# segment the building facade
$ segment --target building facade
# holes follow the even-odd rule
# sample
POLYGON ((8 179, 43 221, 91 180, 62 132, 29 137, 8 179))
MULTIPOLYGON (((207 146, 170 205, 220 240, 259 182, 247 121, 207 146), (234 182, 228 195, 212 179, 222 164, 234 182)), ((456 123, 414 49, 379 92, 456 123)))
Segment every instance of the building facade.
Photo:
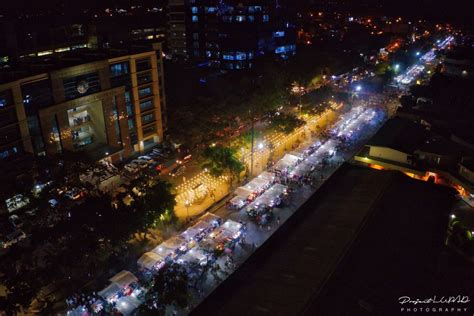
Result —
POLYGON ((0 84, 0 159, 24 153, 49 156, 67 152, 80 152, 94 160, 105 159, 116 162, 154 146, 163 141, 165 99, 163 82, 161 44, 156 49, 59 68, 33 76, 25 77, 6 83, 0 84))
POLYGON ((296 53, 296 32, 292 17, 290 5, 284 5, 283 1, 267 0, 255 0, 251 1, 231 0, 224 1, 212 0, 169 0, 169 15, 168 48, 173 57, 179 57, 199 61, 212 67, 227 69, 246 69, 251 68, 256 58, 265 55, 272 55, 286 59, 296 53))

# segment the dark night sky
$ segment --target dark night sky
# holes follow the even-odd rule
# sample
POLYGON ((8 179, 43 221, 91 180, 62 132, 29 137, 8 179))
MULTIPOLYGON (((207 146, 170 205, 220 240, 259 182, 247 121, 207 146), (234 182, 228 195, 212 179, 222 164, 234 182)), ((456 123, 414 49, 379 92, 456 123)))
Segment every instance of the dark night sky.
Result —
MULTIPOLYGON (((377 11, 388 15, 421 16, 449 19, 467 19, 472 20, 472 11, 470 7, 474 0, 369 0, 331 0, 332 3, 337 2, 351 6, 350 10, 361 11, 372 10, 381 6, 383 7, 377 11), (358 6, 359 10, 355 10, 358 6)), ((26 0, 15 0, 13 1, 3 1, 2 6, 0 9, 4 11, 14 9, 24 11, 33 11, 37 8, 48 8, 52 9, 64 7, 69 11, 73 12, 79 9, 108 7, 116 5, 125 5, 142 4, 163 6, 169 1, 165 0, 40 0, 36 1, 26 0)), ((329 1, 327 0, 287 0, 296 6, 304 6, 310 4, 319 5, 329 1)), ((252 0, 241 0, 243 2, 252 0)))

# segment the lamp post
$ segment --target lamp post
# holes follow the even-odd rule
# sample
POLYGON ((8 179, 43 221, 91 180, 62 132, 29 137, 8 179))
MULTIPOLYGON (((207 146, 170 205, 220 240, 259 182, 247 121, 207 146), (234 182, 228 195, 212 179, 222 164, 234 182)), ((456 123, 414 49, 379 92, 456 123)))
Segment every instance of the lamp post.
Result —
POLYGON ((185 203, 186 208, 187 212, 187 222, 189 219, 189 208, 190 204, 189 200, 186 200, 185 203))
POLYGON ((251 119, 251 155, 250 172, 250 179, 253 175, 254 155, 254 118, 253 118, 251 110, 250 109, 251 119))

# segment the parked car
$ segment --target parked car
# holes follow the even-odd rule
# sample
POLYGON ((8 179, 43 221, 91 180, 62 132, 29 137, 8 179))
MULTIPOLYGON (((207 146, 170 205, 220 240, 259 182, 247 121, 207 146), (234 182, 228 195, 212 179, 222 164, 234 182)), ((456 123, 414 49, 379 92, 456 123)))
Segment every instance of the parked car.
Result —
POLYGON ((151 159, 153 158, 147 155, 143 155, 145 156, 140 156, 136 159, 138 160, 148 162, 146 163, 150 164, 155 160, 151 159))
POLYGON ((6 240, 3 245, 5 249, 6 248, 26 238, 26 235, 22 230, 18 229, 12 233, 7 236, 7 240, 6 240))
POLYGON ((186 169, 186 167, 182 165, 179 165, 172 169, 169 174, 170 176, 175 177, 183 174, 186 169))
POLYGON ((82 191, 76 188, 72 188, 72 189, 66 192, 65 196, 72 200, 77 200, 81 198, 82 196, 82 191))
POLYGON ((139 170, 138 165, 134 163, 129 163, 124 166, 125 170, 133 174, 134 173, 138 172, 139 170))
POLYGON ((10 223, 16 228, 18 228, 22 226, 23 225, 23 221, 20 219, 18 215, 14 214, 15 215, 11 215, 9 218, 10 223))
POLYGON ((146 161, 142 160, 141 160, 136 159, 131 162, 135 164, 141 169, 145 168, 149 165, 148 164, 146 161))

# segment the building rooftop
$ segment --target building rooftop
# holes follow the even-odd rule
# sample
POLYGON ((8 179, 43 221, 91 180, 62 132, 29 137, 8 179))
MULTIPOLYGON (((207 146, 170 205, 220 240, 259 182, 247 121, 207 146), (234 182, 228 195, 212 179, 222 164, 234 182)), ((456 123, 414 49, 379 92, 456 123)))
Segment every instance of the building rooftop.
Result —
POLYGON ((27 77, 40 74, 47 72, 74 66, 87 63, 115 58, 123 56, 137 54, 154 50, 151 44, 138 44, 126 46, 120 48, 100 49, 91 49, 87 48, 77 49, 60 53, 51 54, 37 57, 25 57, 20 59, 17 63, 6 68, 0 69, 0 84, 3 84, 27 77))
POLYGON ((463 166, 473 172, 474 172, 474 158, 467 158, 469 159, 464 159, 459 163, 463 166))
POLYGON ((447 53, 446 56, 447 59, 461 60, 465 60, 474 61, 474 49, 469 47, 458 47, 454 49, 454 50, 447 53))
MULTIPOLYGON (((363 300, 378 310, 375 314, 390 315, 382 309, 392 304, 396 306, 400 288, 408 291, 402 294, 417 296, 416 285, 426 282, 428 288, 434 281, 433 274, 442 245, 453 193, 446 188, 411 179, 398 172, 388 171, 379 171, 345 164, 341 167, 302 208, 251 257, 201 304, 191 313, 195 315, 254 315, 258 314, 277 315, 360 315, 360 309, 357 302, 363 300)), ((466 290, 473 288, 470 283, 466 290)), ((431 290, 426 296, 433 295, 431 290)))
POLYGON ((464 156, 474 156, 474 150, 467 147, 461 145, 451 140, 441 136, 431 134, 430 137, 423 142, 418 149, 420 151, 435 154, 441 155, 464 156))
POLYGON ((387 121, 367 144, 368 145, 391 148, 408 153, 412 153, 424 143, 428 137, 429 132, 422 126, 416 123, 397 117, 395 117, 387 121))
POLYGON ((462 207, 457 209, 453 212, 458 220, 459 220, 466 229, 474 230, 474 213, 471 207, 462 207))

